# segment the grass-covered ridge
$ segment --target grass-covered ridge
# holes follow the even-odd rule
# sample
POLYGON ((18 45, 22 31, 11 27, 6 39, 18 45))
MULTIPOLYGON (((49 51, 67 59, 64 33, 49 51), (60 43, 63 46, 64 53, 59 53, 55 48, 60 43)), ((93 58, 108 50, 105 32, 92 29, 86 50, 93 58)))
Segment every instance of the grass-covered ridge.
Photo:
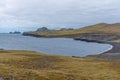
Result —
POLYGON ((35 52, 27 51, 8 51, 0 50, 0 74, 5 75, 3 76, 7 77, 10 75, 12 75, 13 76, 15 80, 120 80, 120 62, 98 61, 99 60, 94 61, 96 60, 89 58, 76 58, 66 57, 50 55, 46 55, 35 52))
POLYGON ((31 35, 35 36, 50 37, 62 37, 67 36, 72 37, 76 37, 84 33, 100 33, 105 34, 116 35, 120 35, 120 23, 110 24, 104 23, 100 23, 98 24, 92 25, 78 29, 68 30, 58 30, 44 31, 37 31, 29 32, 25 32, 24 35, 31 35))

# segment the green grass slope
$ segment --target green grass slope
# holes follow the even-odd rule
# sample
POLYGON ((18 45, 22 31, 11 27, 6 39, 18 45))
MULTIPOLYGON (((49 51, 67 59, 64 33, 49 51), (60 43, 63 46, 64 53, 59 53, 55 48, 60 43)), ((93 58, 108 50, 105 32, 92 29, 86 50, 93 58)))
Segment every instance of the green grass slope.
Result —
POLYGON ((61 37, 64 36, 62 37, 67 36, 74 37, 75 36, 79 36, 80 34, 87 33, 100 33, 104 34, 102 33, 107 34, 120 35, 120 23, 110 24, 102 23, 98 23, 100 24, 97 24, 85 27, 79 29, 71 30, 60 30, 46 31, 40 31, 26 32, 24 34, 41 36, 44 37, 61 37))
POLYGON ((101 23, 99 24, 93 25, 79 29, 82 31, 86 33, 102 33, 111 34, 120 35, 120 23, 111 24, 101 23))
POLYGON ((110 24, 102 23, 98 23, 100 24, 97 24, 85 27, 79 29, 69 30, 58 30, 42 31, 38 31, 28 32, 24 32, 23 35, 31 36, 40 37, 68 37, 76 39, 81 39, 85 40, 84 39, 92 41, 92 40, 99 41, 110 41, 119 42, 120 40, 120 23, 110 24))
POLYGON ((7 77, 11 75, 16 80, 120 80, 120 62, 100 61, 95 60, 90 58, 78 58, 64 57, 60 56, 46 55, 34 52, 28 51, 7 51, 1 50, 0 53, 0 74, 5 75, 3 76, 7 77))

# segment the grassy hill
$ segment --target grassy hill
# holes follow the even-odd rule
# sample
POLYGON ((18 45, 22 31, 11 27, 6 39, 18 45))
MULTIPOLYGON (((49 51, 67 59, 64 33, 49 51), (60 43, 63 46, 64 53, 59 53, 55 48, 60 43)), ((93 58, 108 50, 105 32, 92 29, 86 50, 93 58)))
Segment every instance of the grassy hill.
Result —
POLYGON ((100 33, 111 34, 120 35, 120 23, 110 24, 102 23, 98 23, 100 24, 97 24, 85 27, 79 29, 69 30, 59 30, 45 31, 39 31, 27 32, 23 33, 27 35, 28 34, 29 35, 30 34, 37 35, 45 37, 55 37, 59 36, 57 37, 62 36, 71 36, 69 35, 73 36, 71 35, 77 35, 85 33, 100 33))
POLYGON ((91 58, 76 58, 57 56, 49 55, 45 55, 40 53, 28 51, 12 51, 0 50, 0 74, 4 76, 4 77, 8 77, 11 75, 16 80, 120 80, 120 62, 113 61, 109 62, 111 61, 98 60, 95 60, 91 58))
POLYGON ((120 35, 120 23, 111 24, 102 23, 98 24, 89 26, 79 29, 81 31, 87 33, 102 33, 111 34, 120 35))
POLYGON ((110 24, 102 23, 98 23, 100 24, 97 24, 85 27, 79 29, 69 30, 58 30, 42 31, 38 31, 28 32, 24 32, 23 35, 33 36, 40 37, 66 37, 77 38, 84 39, 88 39, 92 40, 91 39, 103 41, 119 41, 120 39, 120 23, 110 24))

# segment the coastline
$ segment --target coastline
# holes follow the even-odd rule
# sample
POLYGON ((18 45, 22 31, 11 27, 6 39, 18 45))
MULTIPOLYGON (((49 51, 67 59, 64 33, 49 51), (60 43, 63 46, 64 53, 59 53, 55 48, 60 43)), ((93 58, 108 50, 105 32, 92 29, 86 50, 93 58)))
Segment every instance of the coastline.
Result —
MULTIPOLYGON (((100 40, 97 40, 97 39, 94 40, 94 39, 88 39, 86 38, 84 39, 84 38, 75 38, 75 37, 69 37, 70 38, 74 39, 75 40, 85 41, 85 42, 95 42, 95 43, 110 44, 112 47, 111 49, 108 49, 108 50, 99 54, 96 55, 103 55, 104 54, 104 55, 109 55, 109 54, 116 55, 116 54, 113 53, 117 53, 118 54, 119 53, 120 54, 120 43, 117 43, 117 42, 109 42, 110 41, 104 40, 102 41, 101 39, 100 40)), ((33 36, 33 37, 45 37, 45 36, 41 36, 39 35, 39 36, 31 35, 31 34, 29 35, 27 34, 27 35, 25 35, 23 34, 24 36, 33 36)), ((46 38, 53 38, 53 37, 46 37, 46 38)), ((89 54, 88 56, 90 56, 89 54)), ((58 38, 58 37, 57 38, 58 38)), ((68 37, 67 37, 68 38, 68 37)), ((99 39, 99 38, 98 38, 99 39)))
POLYGON ((120 43, 114 42, 103 41, 95 40, 82 39, 78 38, 80 39, 76 39, 76 38, 73 40, 78 40, 88 42, 93 42, 98 43, 109 44, 113 46, 112 49, 109 50, 103 53, 120 53, 120 43))
POLYGON ((105 42, 108 44, 112 45, 114 47, 112 49, 104 53, 120 53, 120 43, 114 42, 105 42))
MULTIPOLYGON (((82 38, 70 37, 68 37, 73 39, 76 40, 84 41, 88 42, 92 42, 105 44, 109 44, 113 47, 109 49, 107 49, 107 50, 97 54, 93 55, 88 55, 84 57, 86 57, 90 56, 91 58, 91 56, 95 58, 100 58, 105 59, 103 58, 107 59, 110 58, 108 59, 119 59, 120 61, 119 56, 120 58, 120 43, 114 42, 110 42, 110 41, 106 39, 106 36, 102 36, 99 38, 98 36, 97 38, 92 36, 89 40, 89 37, 91 35, 87 36, 84 38, 80 37, 82 38), (101 40, 104 39, 106 40, 101 40), (116 58, 116 57, 117 57, 118 58, 116 58)), ((52 38, 54 37, 37 36, 31 35, 24 35, 23 33, 24 36, 28 36, 39 37, 52 38)), ((78 56, 71 56, 74 57, 80 57, 78 56)), ((54 38, 56 38, 55 36, 54 38)), ((66 38, 68 38, 67 36, 66 38)), ((84 36, 84 35, 83 34, 83 36, 84 36)), ((57 38, 58 38, 58 37, 57 36, 57 38)))
POLYGON ((89 42, 94 42, 98 43, 109 44, 113 46, 112 49, 106 51, 102 53, 94 55, 89 55, 85 57, 91 57, 97 60, 111 60, 109 61, 113 60, 111 61, 116 60, 118 60, 116 61, 120 60, 120 43, 116 42, 112 42, 104 41, 95 40, 81 39, 76 39, 74 40, 79 40, 89 42))

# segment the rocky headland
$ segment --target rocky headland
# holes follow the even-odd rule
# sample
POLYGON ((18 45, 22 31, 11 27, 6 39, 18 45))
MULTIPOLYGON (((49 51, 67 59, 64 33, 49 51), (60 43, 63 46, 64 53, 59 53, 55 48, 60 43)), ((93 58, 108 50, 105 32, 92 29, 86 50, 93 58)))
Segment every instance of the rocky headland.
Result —
POLYGON ((73 38, 74 40, 78 40, 90 42, 94 42, 101 43, 110 44, 114 47, 112 49, 104 53, 97 55, 88 55, 90 56, 105 59, 110 59, 108 60, 112 59, 110 60, 115 59, 113 60, 118 59, 116 60, 120 59, 120 42, 119 44, 120 36, 120 23, 110 24, 104 23, 100 23, 98 24, 92 25, 78 29, 74 29, 68 30, 67 29, 61 30, 54 30, 40 31, 36 30, 38 31, 28 32, 24 32, 23 35, 28 36, 43 37, 60 37, 73 38))

